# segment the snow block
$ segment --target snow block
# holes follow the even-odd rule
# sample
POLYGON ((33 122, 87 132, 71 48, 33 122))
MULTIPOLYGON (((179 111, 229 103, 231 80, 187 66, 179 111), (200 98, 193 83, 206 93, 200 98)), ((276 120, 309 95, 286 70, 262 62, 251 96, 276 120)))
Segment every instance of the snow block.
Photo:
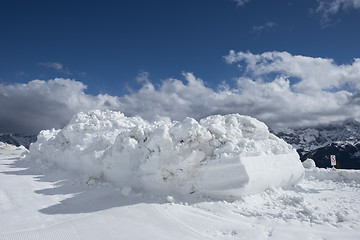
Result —
POLYGON ((253 118, 236 114, 210 116, 199 121, 191 118, 187 118, 181 122, 160 122, 150 123, 138 117, 126 117, 122 113, 110 111, 91 111, 87 113, 80 113, 75 115, 68 125, 60 130, 47 130, 40 132, 37 142, 31 145, 26 159, 34 160, 43 164, 57 165, 63 168, 79 172, 97 178, 101 178, 124 188, 138 189, 163 195, 180 194, 196 194, 221 199, 235 199, 241 196, 263 191, 270 187, 280 187, 294 185, 304 177, 304 169, 294 148, 269 132, 265 124, 253 118))
POLYGON ((314 160, 309 158, 307 159, 303 162, 302 163, 304 168, 307 169, 311 169, 316 168, 316 165, 314 160))

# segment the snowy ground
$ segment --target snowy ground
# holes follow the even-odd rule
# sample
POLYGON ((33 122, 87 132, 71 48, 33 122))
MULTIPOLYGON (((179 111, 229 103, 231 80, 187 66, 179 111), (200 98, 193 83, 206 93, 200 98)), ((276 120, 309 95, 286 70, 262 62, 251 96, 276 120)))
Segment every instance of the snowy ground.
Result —
POLYGON ((58 168, 40 169, 31 163, 18 159, 22 150, 2 146, 0 150, 0 239, 360 239, 360 171, 318 170, 320 169, 306 170, 306 178, 296 187, 288 189, 274 188, 258 194, 247 196, 235 202, 214 201, 192 197, 169 196, 165 197, 146 195, 127 188, 120 189, 104 182, 70 173, 58 168))

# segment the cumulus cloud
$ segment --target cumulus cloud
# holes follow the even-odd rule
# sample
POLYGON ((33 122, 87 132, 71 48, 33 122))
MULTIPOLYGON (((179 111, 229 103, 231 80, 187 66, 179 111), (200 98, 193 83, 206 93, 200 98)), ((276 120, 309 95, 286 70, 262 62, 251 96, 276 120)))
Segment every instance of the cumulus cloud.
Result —
POLYGON ((271 73, 277 73, 289 77, 300 79, 300 81, 292 85, 295 90, 302 93, 307 92, 316 92, 322 90, 336 90, 348 85, 356 90, 360 90, 360 59, 354 59, 353 63, 348 65, 336 65, 332 59, 320 58, 316 58, 298 55, 292 55, 287 52, 267 52, 260 54, 255 54, 248 52, 238 52, 230 51, 229 55, 225 57, 226 60, 229 64, 234 63, 239 63, 245 70, 247 74, 256 77, 266 76, 271 73))
POLYGON ((315 11, 320 14, 321 14, 321 22, 323 26, 327 26, 331 21, 331 18, 335 15, 340 11, 342 10, 353 9, 360 9, 360 0, 318 0, 318 5, 315 11))
POLYGON ((107 109, 118 110, 129 116, 140 116, 149 121, 171 119, 180 121, 188 116, 198 119, 215 114, 237 113, 251 116, 263 121, 271 127, 283 127, 310 126, 353 118, 360 120, 360 59, 355 59, 353 63, 345 65, 336 65, 332 59, 310 57, 295 55, 285 52, 267 52, 260 54, 253 54, 249 52, 237 52, 231 51, 225 58, 229 64, 237 64, 241 67, 239 76, 236 80, 236 84, 233 88, 223 83, 216 89, 207 87, 204 81, 191 73, 183 73, 183 79, 170 78, 155 86, 148 78, 149 73, 142 73, 138 75, 138 81, 143 85, 140 89, 123 96, 95 95, 85 94, 86 85, 78 81, 60 78, 47 81, 34 80, 26 84, 0 85, 0 132, 33 132, 43 129, 63 127, 75 113, 92 109, 107 109))
POLYGON ((149 120, 154 120, 169 117, 176 120, 180 120, 188 116, 198 119, 214 114, 219 114, 238 113, 255 117, 263 121, 272 127, 297 126, 305 126, 321 124, 353 118, 360 118, 360 108, 353 99, 355 94, 344 90, 334 91, 327 91, 323 90, 298 92, 294 91, 289 79, 285 76, 277 76, 271 81, 265 81, 257 76, 256 80, 246 77, 241 77, 237 79, 237 86, 234 88, 223 88, 216 90, 206 87, 203 81, 197 78, 191 73, 184 73, 186 83, 176 79, 168 79, 157 89, 148 81, 139 92, 125 96, 120 100, 123 103, 122 110, 129 115, 140 115, 149 120))
POLYGON ((126 95, 120 99, 122 111, 129 115, 139 115, 150 121, 169 118, 176 120, 183 120, 185 117, 190 116, 198 119, 205 116, 215 113, 220 113, 218 107, 213 103, 222 98, 222 93, 219 93, 205 86, 202 80, 197 78, 191 73, 184 73, 184 75, 186 82, 176 79, 168 79, 164 81, 159 88, 155 88, 151 82, 145 82, 140 90, 130 95, 126 95))
POLYGON ((57 78, 57 79, 46 81, 35 80, 25 84, 0 85, 0 132, 27 132, 32 133, 37 132, 42 129, 57 128, 63 127, 70 119, 74 114, 80 111, 87 111, 96 108, 103 109, 108 108, 113 109, 117 109, 119 105, 117 98, 106 95, 101 95, 95 96, 84 94, 86 87, 83 83, 73 80, 57 78))
POLYGON ((360 106, 354 100, 360 89, 360 59, 355 59, 353 63, 348 65, 336 65, 332 59, 305 57, 307 56, 292 55, 286 52, 267 52, 260 54, 253 54, 249 52, 238 52, 230 51, 229 55, 224 58, 229 64, 236 63, 244 69, 244 74, 251 78, 245 78, 243 77, 238 79, 238 86, 243 92, 242 97, 247 96, 247 101, 252 103, 253 107, 249 111, 254 115, 272 125, 280 125, 299 126, 314 125, 352 118, 360 119, 360 106), (260 107, 260 111, 257 111, 258 107, 260 107))
POLYGON ((36 65, 41 66, 43 66, 44 67, 53 69, 68 75, 71 75, 71 72, 66 68, 64 68, 63 64, 62 64, 58 62, 41 62, 36 65))

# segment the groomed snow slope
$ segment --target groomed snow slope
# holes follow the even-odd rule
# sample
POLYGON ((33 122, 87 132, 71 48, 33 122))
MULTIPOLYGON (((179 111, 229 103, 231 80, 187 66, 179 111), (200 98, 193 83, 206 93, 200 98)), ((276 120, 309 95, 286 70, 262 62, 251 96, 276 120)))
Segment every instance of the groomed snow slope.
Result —
POLYGON ((78 174, 57 167, 43 168, 34 162, 19 159, 21 152, 26 150, 0 143, 0 240, 82 239, 86 240, 105 239, 191 239, 201 240, 210 239, 223 240, 238 239, 267 240, 271 239, 278 240, 298 239, 319 240, 360 239, 360 171, 321 169, 316 168, 309 163, 306 167, 304 180, 296 186, 287 188, 272 188, 260 193, 242 197, 232 202, 208 200, 191 195, 161 197, 154 194, 116 187, 108 182, 100 181, 89 181, 78 174))
POLYGON ((222 116, 218 115, 208 117, 198 122, 190 117, 181 122, 157 122, 151 124, 138 117, 126 117, 121 112, 105 111, 91 111, 87 113, 80 113, 73 117, 69 124, 61 130, 50 130, 42 131, 38 137, 38 141, 30 146, 30 151, 26 158, 38 161, 42 165, 55 164, 63 168, 72 170, 87 175, 90 181, 101 179, 112 182, 123 188, 154 192, 160 194, 193 194, 221 199, 232 199, 245 195, 263 191, 270 187, 294 185, 303 178, 304 170, 295 149, 269 132, 267 126, 253 118, 236 114, 222 116))

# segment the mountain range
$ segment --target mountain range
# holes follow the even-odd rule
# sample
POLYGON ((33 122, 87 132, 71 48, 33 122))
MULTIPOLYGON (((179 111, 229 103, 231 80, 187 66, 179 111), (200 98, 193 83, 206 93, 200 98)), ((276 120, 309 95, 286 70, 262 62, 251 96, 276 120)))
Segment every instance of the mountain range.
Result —
POLYGON ((312 158, 315 162, 317 166, 322 168, 331 167, 330 155, 336 155, 336 168, 349 169, 360 169, 360 122, 353 120, 348 120, 343 122, 335 123, 324 126, 301 128, 293 128, 273 129, 271 130, 274 134, 283 139, 297 149, 298 152, 302 161, 306 160, 308 158, 312 158))
POLYGON ((17 146, 23 145, 24 146, 27 148, 29 148, 30 144, 37 141, 37 134, 19 133, 11 134, 7 133, 5 134, 0 134, 0 142, 11 144, 17 146))

